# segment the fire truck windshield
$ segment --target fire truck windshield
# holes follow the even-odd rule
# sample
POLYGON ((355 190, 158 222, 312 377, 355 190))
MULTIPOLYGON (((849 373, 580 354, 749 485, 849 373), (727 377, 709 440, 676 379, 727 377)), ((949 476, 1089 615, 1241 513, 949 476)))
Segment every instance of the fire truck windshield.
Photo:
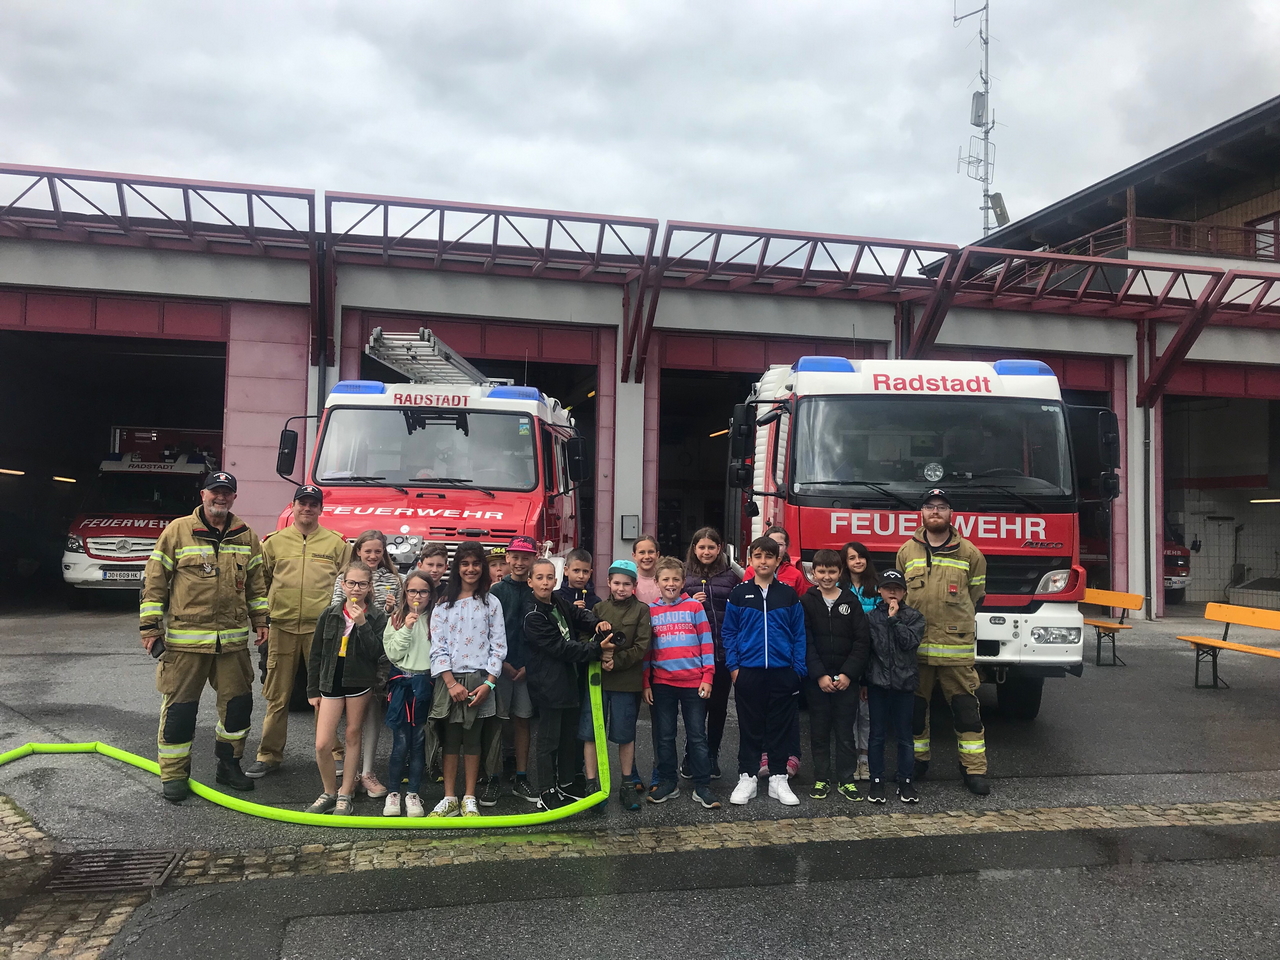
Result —
POLYGON ((793 493, 829 497, 846 487, 845 495, 863 498, 881 493, 916 500, 929 486, 946 486, 965 499, 1000 500, 1012 504, 1039 497, 1058 498, 1072 496, 1072 473, 1062 404, 1037 399, 937 397, 877 397, 847 396, 802 398, 796 410, 793 437, 793 493))
POLYGON ((98 478, 84 506, 84 512, 113 513, 163 514, 180 515, 191 512, 200 501, 201 476, 186 474, 103 473, 98 478))
POLYGON ((458 487, 463 482, 480 488, 527 491, 535 489, 537 477, 534 437, 536 421, 528 415, 519 413, 434 411, 375 408, 334 408, 329 411, 315 468, 317 483, 363 482, 356 478, 376 478, 386 486, 409 485, 458 487))

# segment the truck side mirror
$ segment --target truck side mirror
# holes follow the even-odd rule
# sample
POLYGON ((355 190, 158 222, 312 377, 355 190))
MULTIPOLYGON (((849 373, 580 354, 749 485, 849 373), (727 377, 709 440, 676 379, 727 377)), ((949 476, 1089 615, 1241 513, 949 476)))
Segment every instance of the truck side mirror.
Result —
POLYGON ((1108 471, 1101 474, 1099 478, 1099 488, 1103 499, 1110 501, 1116 499, 1120 493, 1120 482, 1119 477, 1114 471, 1108 471))
POLYGON ((581 483, 591 479, 591 465, 587 456, 587 443, 584 437, 576 436, 568 439, 566 446, 567 467, 569 479, 573 483, 581 483))
POLYGON ((751 466, 740 460, 734 460, 729 464, 727 480, 730 487, 734 489, 748 489, 751 483, 753 471, 751 466))
POLYGON ((284 479, 292 481, 292 474, 296 465, 299 436, 297 431, 287 428, 281 431, 278 450, 276 469, 277 474, 284 479))
POLYGON ((735 461, 744 461, 749 454, 749 446, 755 426, 755 406, 748 404, 736 404, 733 409, 730 427, 730 460, 735 461))
POLYGON ((1120 440, 1117 415, 1113 410, 1105 409, 1100 411, 1098 419, 1098 435, 1099 457, 1104 467, 1113 470, 1120 466, 1120 440))
POLYGON ((743 504, 742 511, 744 516, 748 518, 753 519, 760 515, 760 509, 758 504, 753 500, 748 500, 743 504))

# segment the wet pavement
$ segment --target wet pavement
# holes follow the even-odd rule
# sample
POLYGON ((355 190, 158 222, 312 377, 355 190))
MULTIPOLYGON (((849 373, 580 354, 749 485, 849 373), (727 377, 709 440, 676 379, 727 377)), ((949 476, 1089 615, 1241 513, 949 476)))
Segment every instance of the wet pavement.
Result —
MULTIPOLYGON (((670 948, 730 957, 758 948, 779 956, 985 956, 1015 941, 1020 953, 1065 956, 1278 956, 1277 861, 1280 826, 1264 803, 1280 797, 1280 667, 1245 655, 1225 655, 1221 666, 1231 690, 1193 690, 1193 653, 1175 634, 1214 631, 1197 618, 1138 625, 1119 642, 1127 667, 1087 667, 1083 677, 1047 681, 1040 718, 1026 723, 1000 717, 989 689, 982 693, 994 790, 989 798, 972 798, 960 784, 946 710, 935 710, 934 759, 915 824, 896 823, 904 808, 808 799, 809 765, 795 778, 802 805, 788 809, 761 796, 746 807, 707 812, 686 797, 632 814, 611 801, 604 815, 581 815, 548 828, 488 834, 320 829, 252 819, 193 798, 180 808, 160 801, 154 777, 99 756, 35 756, 0 768, 0 793, 8 796, 61 848, 144 846, 188 851, 189 877, 134 913, 108 950, 119 956, 194 956, 223 941, 218 955, 237 956, 227 924, 257 943, 255 957, 429 953, 434 942, 463 957, 508 948, 515 954, 629 956, 670 948), (270 876, 272 852, 288 866, 282 878, 199 886, 220 857, 235 862, 236 878, 270 876), (1241 822, 1200 822, 1170 805, 1230 810, 1232 801, 1263 804, 1241 822), (1096 811, 1147 805, 1163 810, 1155 828, 1096 811), (492 861, 469 853, 517 842, 538 853, 492 861), (985 920, 977 929, 949 919, 976 911, 985 920), (185 922, 176 930, 162 918, 180 910, 185 922), (326 866, 309 875, 300 866, 307 857, 326 866), (636 848, 633 837, 669 838, 636 848)), ((0 752, 28 741, 100 740, 151 757, 155 741, 154 664, 136 644, 136 619, 127 609, 61 612, 33 609, 0 613, 0 752)), ((249 799, 298 809, 318 793, 308 715, 294 713, 285 768, 260 782, 249 799)), ((194 748, 195 777, 212 781, 213 703, 206 695, 194 748)), ((0 921, 10 921, 35 901, 0 895, 0 921)), ((648 724, 643 719, 637 745, 643 774, 651 762, 648 724)), ((1233 632, 1233 639, 1280 647, 1279 637, 1233 632)), ((493 812, 529 812, 529 804, 505 797, 493 812)), ((382 804, 364 800, 356 811, 377 814, 382 804)), ((732 709, 725 747, 737 746, 732 709)), ((386 737, 376 770, 385 778, 386 737)), ((727 801, 729 779, 716 784, 727 801)))

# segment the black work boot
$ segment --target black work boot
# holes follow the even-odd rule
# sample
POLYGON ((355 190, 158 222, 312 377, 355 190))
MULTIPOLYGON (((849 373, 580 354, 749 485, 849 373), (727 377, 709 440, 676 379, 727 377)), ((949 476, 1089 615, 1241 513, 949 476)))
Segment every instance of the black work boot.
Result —
POLYGON ((164 781, 162 783, 162 790, 164 799, 171 803, 177 804, 183 802, 188 797, 189 791, 188 779, 179 779, 164 781))
POLYGON ((927 759, 914 759, 913 781, 926 781, 930 761, 927 759))
POLYGON ((216 774, 216 782, 240 791, 252 791, 255 787, 254 781, 245 775, 241 769, 239 759, 219 759, 216 774))
POLYGON ((965 785, 969 791, 978 796, 988 796, 991 790, 988 778, 985 774, 973 774, 965 773, 963 776, 965 785))

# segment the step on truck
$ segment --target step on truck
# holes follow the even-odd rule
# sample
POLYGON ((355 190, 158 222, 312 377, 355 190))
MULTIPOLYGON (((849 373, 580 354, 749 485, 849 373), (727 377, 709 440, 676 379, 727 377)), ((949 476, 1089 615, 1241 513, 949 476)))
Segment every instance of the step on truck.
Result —
POLYGON ((1083 622, 1077 604, 1084 598, 1085 578, 1079 555, 1078 501, 1085 485, 1113 499, 1117 491, 1118 435, 1115 414, 1103 408, 1065 407, 1053 370, 1040 361, 1016 359, 992 363, 959 361, 851 360, 840 357, 803 357, 791 366, 772 366, 732 414, 729 486, 742 491, 728 520, 743 547, 771 525, 783 525, 791 535, 793 557, 808 567, 817 549, 839 549, 849 540, 864 543, 879 570, 893 566, 897 549, 919 529, 919 505, 929 488, 944 487, 955 509, 954 525, 987 557, 987 594, 976 616, 976 662, 983 680, 996 683, 1002 710, 1025 720, 1038 714, 1044 679, 1083 672, 1083 622), (1077 479, 1081 469, 1095 472, 1084 485, 1077 479))
POLYGON ((76 588, 90 590, 141 589, 143 570, 161 532, 174 518, 190 513, 200 499, 199 491, 208 472, 216 470, 223 440, 219 431, 134 427, 112 427, 108 452, 68 532, 62 560, 63 581, 76 588))
MULTIPOLYGON (((409 381, 343 380, 332 387, 317 428, 315 448, 305 479, 324 491, 323 524, 352 542, 364 530, 379 529, 387 536, 389 556, 403 572, 412 566, 424 541, 444 542, 451 558, 458 543, 474 539, 488 548, 505 545, 514 535, 531 535, 544 555, 558 560, 579 543, 579 486, 591 476, 585 441, 562 405, 536 388, 486 377, 424 329, 414 333, 385 333, 377 328, 364 352, 409 381)), ((299 434, 287 424, 281 436, 276 472, 294 483, 299 434)), ((291 522, 291 508, 286 505, 277 522, 281 530, 291 522)))

